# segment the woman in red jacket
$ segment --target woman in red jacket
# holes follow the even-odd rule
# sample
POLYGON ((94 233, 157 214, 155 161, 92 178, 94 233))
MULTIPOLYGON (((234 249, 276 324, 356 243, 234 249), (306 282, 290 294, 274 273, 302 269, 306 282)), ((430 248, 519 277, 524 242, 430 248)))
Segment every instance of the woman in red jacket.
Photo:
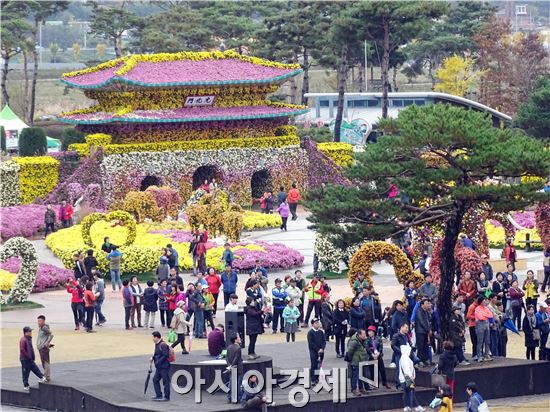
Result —
POLYGON ((92 282, 88 281, 85 287, 84 298, 86 317, 86 332, 90 333, 93 332, 93 321, 95 309, 95 302, 96 298, 92 290, 93 284, 92 282))
POLYGON ((67 227, 71 226, 72 218, 73 210, 74 212, 72 205, 67 203, 65 200, 63 200, 59 210, 59 219, 61 223, 63 228, 67 228, 67 227))
POLYGON ((217 302, 221 285, 222 285, 221 279, 219 275, 215 273, 215 269, 211 267, 208 271, 208 275, 206 276, 206 280, 208 284, 208 290, 212 295, 214 299, 212 315, 215 317, 217 309, 217 302))
POLYGON ((517 324, 517 329, 521 331, 522 325, 522 312, 524 305, 523 297, 524 293, 520 288, 517 280, 513 280, 510 288, 508 292, 509 294, 509 298, 512 311, 513 323, 517 324))
POLYGON ((292 220, 296 220, 297 218, 297 206, 301 196, 296 186, 296 183, 293 183, 292 186, 291 190, 289 190, 288 194, 287 199, 289 206, 290 211, 292 215, 292 220))
POLYGON ((79 330, 81 324, 84 325, 84 310, 83 306, 84 288, 78 283, 80 282, 70 278, 66 286, 67 293, 72 293, 71 302, 71 308, 73 313, 75 325, 75 330, 79 330))

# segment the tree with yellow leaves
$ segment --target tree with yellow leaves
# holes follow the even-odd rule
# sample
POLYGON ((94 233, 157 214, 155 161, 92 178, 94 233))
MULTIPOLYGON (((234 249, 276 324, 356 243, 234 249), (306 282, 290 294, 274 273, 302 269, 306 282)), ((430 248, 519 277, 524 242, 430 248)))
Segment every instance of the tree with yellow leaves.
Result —
POLYGON ((476 83, 479 73, 474 71, 474 60, 471 58, 454 55, 443 60, 442 67, 436 71, 436 78, 438 79, 439 83, 435 85, 435 91, 437 91, 463 97, 470 88, 476 83))

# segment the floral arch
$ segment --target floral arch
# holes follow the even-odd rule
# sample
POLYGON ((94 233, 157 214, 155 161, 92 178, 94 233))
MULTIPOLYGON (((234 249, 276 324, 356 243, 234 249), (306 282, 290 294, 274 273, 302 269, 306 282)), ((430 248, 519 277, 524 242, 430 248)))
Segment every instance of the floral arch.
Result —
MULTIPOLYGON (((466 271, 471 272, 473 277, 476 278, 482 270, 482 261, 480 255, 475 251, 469 248, 464 247, 458 242, 455 248, 455 262, 460 268, 462 274, 466 271)), ((440 255, 443 241, 441 238, 435 245, 429 267, 429 272, 432 276, 435 283, 439 283, 441 275, 441 268, 440 270, 441 259, 440 255)))
POLYGON ((409 280, 413 280, 418 287, 423 283, 424 279, 422 275, 418 272, 414 272, 411 264, 404 252, 394 245, 383 241, 375 241, 365 243, 355 252, 350 261, 348 277, 350 285, 353 290, 353 285, 356 279, 359 271, 363 271, 369 284, 372 285, 373 281, 370 273, 373 262, 384 260, 394 266, 395 274, 400 284, 403 285, 409 280))
POLYGON ((0 295, 0 304, 13 303, 21 303, 27 300, 34 286, 36 275, 38 268, 38 258, 36 250, 33 244, 23 237, 15 237, 9 239, 0 249, 0 262, 4 262, 10 258, 15 257, 20 258, 21 262, 20 270, 14 283, 8 295, 0 295))

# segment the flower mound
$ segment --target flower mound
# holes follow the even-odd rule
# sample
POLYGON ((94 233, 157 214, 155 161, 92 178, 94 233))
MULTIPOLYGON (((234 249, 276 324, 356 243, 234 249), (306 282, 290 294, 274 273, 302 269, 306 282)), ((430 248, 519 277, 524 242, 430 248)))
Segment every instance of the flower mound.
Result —
POLYGON ((40 156, 38 157, 19 157, 14 159, 20 167, 20 171, 19 175, 20 181, 21 203, 28 204, 33 202, 36 198, 45 196, 57 185, 58 179, 58 170, 59 162, 51 156, 40 156))
POLYGON ((8 240, 0 249, 0 262, 4 262, 13 257, 20 257, 22 261, 17 277, 9 294, 0 296, 0 304, 11 303, 20 303, 26 301, 33 288, 38 268, 38 257, 34 245, 29 241, 21 237, 16 237, 8 240))
MULTIPOLYGON (((44 228, 44 219, 46 206, 33 204, 31 205, 23 205, 0 208, 0 213, 3 217, 0 221, 0 235, 2 240, 6 240, 10 238, 19 236, 28 238, 33 236, 38 230, 44 228)), ((53 206, 53 207, 57 215, 58 206, 53 206)))
MULTIPOLYGON (((140 273, 154 271, 158 265, 162 250, 168 243, 172 244, 179 254, 179 264, 181 269, 188 270, 192 269, 192 260, 189 254, 189 228, 183 229, 181 223, 170 224, 166 223, 147 223, 137 224, 136 231, 137 235, 134 244, 119 249, 123 254, 122 265, 121 269, 123 273, 140 273)), ((299 252, 280 244, 270 244, 263 242, 239 242, 231 244, 235 257, 235 268, 239 270, 248 270, 255 266, 255 259, 261 259, 265 266, 269 268, 289 268, 299 266, 303 263, 304 258, 299 252)), ((84 243, 80 224, 69 228, 60 230, 48 236, 46 240, 46 246, 50 248, 55 255, 61 259, 66 268, 72 268, 74 264, 72 258, 74 253, 89 248, 84 243)), ((127 237, 127 229, 122 226, 111 226, 107 221, 99 221, 93 227, 90 234, 94 244, 99 246, 104 236, 109 236, 113 244, 121 245, 127 237)), ((206 263, 208 267, 218 268, 225 247, 209 242, 206 263)), ((104 273, 108 273, 108 261, 105 253, 96 247, 92 247, 98 262, 99 269, 104 273)))
POLYGON ((353 285, 357 277, 358 271, 363 271, 366 279, 371 286, 372 284, 371 269, 373 262, 384 260, 393 265, 398 282, 403 285, 409 280, 413 280, 418 287, 423 283, 424 279, 422 275, 418 272, 414 272, 411 264, 404 252, 394 245, 383 241, 374 241, 372 242, 367 242, 361 246, 357 252, 352 256, 349 267, 349 272, 348 276, 350 285, 353 291, 353 285))
POLYGON ((136 237, 136 223, 129 213, 122 211, 115 211, 107 214, 101 213, 92 213, 84 218, 81 225, 82 236, 84 243, 88 246, 93 247, 94 244, 90 234, 90 230, 94 223, 104 220, 109 221, 114 221, 125 226, 128 230, 128 234, 126 239, 121 246, 128 246, 132 244, 136 237))

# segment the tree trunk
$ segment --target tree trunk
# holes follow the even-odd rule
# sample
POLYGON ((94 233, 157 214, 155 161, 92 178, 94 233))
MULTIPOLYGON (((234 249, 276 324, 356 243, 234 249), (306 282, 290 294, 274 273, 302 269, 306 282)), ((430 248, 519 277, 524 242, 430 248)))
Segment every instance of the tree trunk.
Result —
POLYGON ((365 82, 366 70, 364 60, 363 60, 360 65, 359 68, 359 92, 366 92, 365 87, 365 82))
POLYGON ((370 76, 371 88, 372 90, 372 86, 374 79, 374 66, 371 62, 370 71, 370 76))
POLYGON ((9 96, 7 90, 7 79, 9 67, 9 62, 10 58, 9 54, 6 53, 3 57, 4 57, 4 64, 2 69, 1 80, 1 89, 3 104, 9 105, 9 96))
POLYGON ((428 75, 431 80, 431 91, 434 91, 435 89, 436 80, 433 71, 433 62, 430 58, 428 68, 428 75))
POLYGON ((121 56, 121 52, 120 47, 121 41, 121 37, 115 37, 114 40, 114 49, 116 58, 122 57, 121 56))
POLYGON ((393 92, 398 92, 397 82, 396 81, 397 71, 397 67, 393 67, 392 76, 392 77, 393 92))
POLYGON ((34 62, 33 67, 33 73, 29 103, 28 114, 28 119, 27 119, 32 127, 34 120, 35 104, 36 94, 36 89, 38 70, 39 59, 38 52, 36 47, 37 41, 37 34, 39 26, 42 22, 35 20, 35 26, 32 33, 33 37, 33 49, 32 53, 34 62))
MULTIPOLYGON (((295 76, 293 76, 290 80, 291 100, 291 104, 296 104, 297 102, 298 91, 298 87, 295 76)), ((293 54, 293 58, 292 62, 297 65, 299 61, 298 56, 295 51, 293 54)))
POLYGON ((28 61, 27 50, 23 49, 22 54, 23 52, 23 60, 24 82, 24 112, 23 114, 24 118, 28 118, 29 98, 29 88, 28 65, 28 61))
POLYGON ((301 99, 302 105, 307 105, 307 99, 305 96, 306 93, 309 93, 309 58, 308 51, 305 47, 303 53, 303 82, 302 86, 301 99))
POLYGON ((344 98, 348 69, 348 45, 346 42, 342 47, 340 59, 340 63, 338 69, 337 77, 338 87, 338 99, 336 119, 335 118, 334 141, 336 142, 340 142, 340 131, 343 117, 344 105, 344 98))
POLYGON ((462 221, 465 213, 468 208, 464 202, 458 201, 455 214, 447 222, 440 256, 441 258, 441 277, 439 287, 439 293, 437 303, 437 307, 440 320, 442 338, 445 340, 449 338, 449 320, 452 313, 452 291, 454 280, 456 265, 454 255, 455 247, 458 240, 459 234, 462 227, 462 221))
POLYGON ((382 72, 382 85, 383 89, 382 104, 382 117, 387 119, 388 115, 388 99, 389 83, 388 76, 389 68, 390 48, 389 43, 390 31, 389 20, 386 18, 384 18, 383 25, 384 34, 383 45, 382 72))

